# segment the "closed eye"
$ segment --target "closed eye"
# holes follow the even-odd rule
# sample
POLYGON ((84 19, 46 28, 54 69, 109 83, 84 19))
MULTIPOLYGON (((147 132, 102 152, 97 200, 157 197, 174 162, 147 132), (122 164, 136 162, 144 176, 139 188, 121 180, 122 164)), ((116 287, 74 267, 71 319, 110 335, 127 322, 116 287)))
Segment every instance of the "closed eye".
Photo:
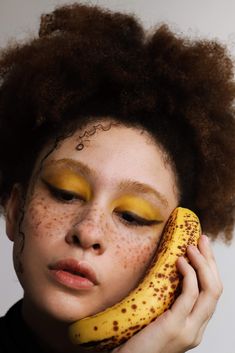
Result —
POLYGON ((76 193, 72 191, 61 189, 55 187, 47 182, 43 180, 49 190, 50 193, 56 200, 67 203, 71 203, 71 202, 79 200, 81 201, 85 201, 84 197, 83 197, 79 194, 76 193))
POLYGON ((154 220, 148 220, 137 215, 136 214, 129 211, 126 211, 122 212, 117 212, 119 217, 120 219, 121 217, 122 222, 128 225, 129 226, 150 226, 162 223, 162 221, 154 220))

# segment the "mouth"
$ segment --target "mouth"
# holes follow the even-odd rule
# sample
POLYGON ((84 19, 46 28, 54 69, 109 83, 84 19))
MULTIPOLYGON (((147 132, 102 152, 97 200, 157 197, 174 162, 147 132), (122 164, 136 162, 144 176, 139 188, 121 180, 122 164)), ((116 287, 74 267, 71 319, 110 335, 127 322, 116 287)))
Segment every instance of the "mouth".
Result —
POLYGON ((98 282, 95 272, 91 266, 86 262, 82 261, 78 261, 74 259, 64 259, 59 261, 48 266, 51 274, 56 281, 65 286, 70 288, 79 290, 80 289, 89 289, 93 287, 98 284, 98 282))

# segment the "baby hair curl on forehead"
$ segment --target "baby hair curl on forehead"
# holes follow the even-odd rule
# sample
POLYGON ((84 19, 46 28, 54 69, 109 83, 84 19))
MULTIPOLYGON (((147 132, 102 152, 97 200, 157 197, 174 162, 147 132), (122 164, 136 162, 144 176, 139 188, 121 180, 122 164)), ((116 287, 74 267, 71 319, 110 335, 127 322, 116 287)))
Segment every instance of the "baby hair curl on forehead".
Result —
POLYGON ((134 15, 108 11, 97 6, 79 4, 57 7, 53 13, 42 15, 39 35, 23 44, 16 44, 1 51, 0 62, 0 171, 1 178, 0 191, 1 203, 3 207, 15 182, 27 185, 37 156, 48 141, 64 138, 78 127, 86 126, 88 122, 94 121, 94 126, 100 118, 109 117, 124 125, 138 127, 147 131, 163 149, 168 156, 175 171, 179 185, 181 197, 180 204, 194 210, 201 219, 203 230, 215 238, 221 235, 224 240, 231 240, 234 223, 235 191, 235 125, 233 104, 235 93, 233 74, 233 63, 227 50, 222 44, 212 40, 197 40, 179 37, 165 25, 158 26, 152 32, 147 34, 140 22, 134 15))

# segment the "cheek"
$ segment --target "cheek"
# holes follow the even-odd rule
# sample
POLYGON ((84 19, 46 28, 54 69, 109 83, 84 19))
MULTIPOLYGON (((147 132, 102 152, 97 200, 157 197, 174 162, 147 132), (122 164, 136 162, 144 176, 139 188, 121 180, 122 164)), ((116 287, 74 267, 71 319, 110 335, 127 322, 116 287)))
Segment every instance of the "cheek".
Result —
POLYGON ((32 236, 36 237, 45 238, 51 237, 54 235, 58 235, 62 233, 68 227, 71 217, 73 217, 73 212, 70 210, 62 210, 60 206, 57 205, 53 202, 43 198, 43 197, 39 198, 35 197, 30 203, 25 212, 23 223, 23 232, 25 233, 26 239, 32 236))
POLYGON ((155 251, 156 247, 156 239, 150 236, 139 237, 128 237, 120 236, 120 242, 115 245, 115 256, 118 258, 119 264, 124 270, 128 269, 132 271, 133 273, 137 273, 144 270, 149 264, 155 251))
POLYGON ((142 230, 133 228, 129 228, 114 221, 111 225, 106 222, 102 222, 100 219, 100 224, 105 224, 103 231, 103 234, 107 234, 106 243, 113 248, 113 261, 115 258, 116 265, 123 271, 129 270, 136 275, 146 269, 150 262, 156 250, 157 245, 160 238, 161 233, 161 229, 158 230, 154 229, 149 230, 144 229, 142 230))

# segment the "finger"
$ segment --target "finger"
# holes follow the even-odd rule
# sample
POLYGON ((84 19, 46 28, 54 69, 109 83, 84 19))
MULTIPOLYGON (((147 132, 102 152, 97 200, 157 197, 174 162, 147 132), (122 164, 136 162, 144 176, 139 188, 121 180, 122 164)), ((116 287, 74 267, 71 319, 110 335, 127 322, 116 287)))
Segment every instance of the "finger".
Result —
POLYGON ((206 321, 206 323, 205 321, 201 327, 200 327, 197 335, 196 340, 198 344, 197 344, 198 346, 201 342, 203 337, 204 331, 205 331, 208 324, 208 321, 206 321))
POLYGON ((189 316, 189 320, 195 325, 193 326, 201 327, 199 326, 204 327, 206 326, 213 315, 216 309, 217 301, 209 295, 205 295, 205 293, 201 293, 190 315, 189 316))
POLYGON ((210 246, 210 241, 208 237, 204 234, 202 234, 199 239, 198 246, 201 253, 209 262, 215 262, 215 260, 214 255, 210 246))
POLYGON ((204 256, 212 270, 216 279, 217 279, 219 285, 222 287, 222 283, 218 268, 216 262, 212 247, 211 246, 209 238, 204 234, 200 237, 198 245, 199 249, 199 250, 203 256, 204 256))
POLYGON ((213 271, 205 258, 195 246, 189 246, 187 252, 189 258, 191 263, 195 270, 196 270, 200 289, 200 293, 190 316, 196 321, 198 325, 209 321, 215 310, 217 302, 222 292, 220 284, 213 271))
POLYGON ((194 269, 196 272, 200 285, 200 290, 208 290, 209 285, 210 286, 212 287, 216 281, 214 274, 209 265, 207 261, 196 246, 190 245, 189 245, 187 249, 187 255, 191 265, 194 269))
POLYGON ((197 277, 195 271, 189 263, 188 263, 184 257, 180 257, 177 261, 177 268, 182 275, 183 276, 182 291, 178 298, 176 300, 171 309, 171 310, 179 320, 185 319, 191 312, 194 306, 199 294, 199 290, 198 286, 197 277))
POLYGON ((222 289, 220 285, 220 281, 218 281, 218 276, 214 271, 210 264, 204 256, 200 252, 198 248, 192 245, 190 245, 187 249, 187 254, 191 264, 196 271, 197 275, 200 285, 201 290, 208 291, 212 293, 213 294, 214 292, 216 299, 221 293, 222 289))

